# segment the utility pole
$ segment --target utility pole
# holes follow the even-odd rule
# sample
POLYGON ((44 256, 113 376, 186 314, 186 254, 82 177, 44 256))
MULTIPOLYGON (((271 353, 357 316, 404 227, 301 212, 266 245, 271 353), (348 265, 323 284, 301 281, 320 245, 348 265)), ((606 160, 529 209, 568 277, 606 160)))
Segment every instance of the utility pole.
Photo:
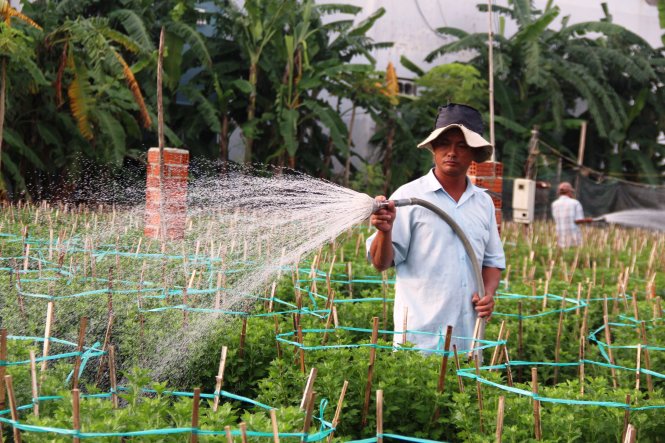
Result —
POLYGON ((492 0, 488 0, 488 19, 489 23, 488 32, 488 48, 489 70, 488 76, 489 82, 489 119, 490 141, 491 144, 495 149, 492 150, 492 154, 490 159, 491 163, 496 161, 495 132, 494 123, 494 80, 493 57, 493 33, 492 10, 492 0))

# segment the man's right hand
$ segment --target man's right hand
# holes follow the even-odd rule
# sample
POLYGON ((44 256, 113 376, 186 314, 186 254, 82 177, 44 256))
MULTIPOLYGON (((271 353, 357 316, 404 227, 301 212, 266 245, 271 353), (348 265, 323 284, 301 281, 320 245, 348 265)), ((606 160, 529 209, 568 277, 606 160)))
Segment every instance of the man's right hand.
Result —
MULTIPOLYGON (((378 230, 382 232, 390 232, 392 228, 396 215, 396 209, 393 202, 390 200, 388 206, 380 209, 376 212, 371 215, 370 219, 370 223, 378 230)), ((382 202, 387 200, 385 196, 378 196, 374 199, 378 202, 382 202)))

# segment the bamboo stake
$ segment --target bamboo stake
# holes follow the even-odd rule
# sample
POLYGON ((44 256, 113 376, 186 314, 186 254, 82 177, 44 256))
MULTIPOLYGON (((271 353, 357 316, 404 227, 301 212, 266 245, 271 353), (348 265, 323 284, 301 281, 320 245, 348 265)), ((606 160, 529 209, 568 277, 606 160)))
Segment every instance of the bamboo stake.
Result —
POLYGON ((503 348, 504 353, 505 357, 505 365, 506 369, 508 386, 512 387, 513 385, 513 378, 512 374, 511 363, 508 349, 506 345, 504 345, 503 348))
POLYGON ((191 423, 192 431, 190 441, 192 443, 197 443, 198 441, 199 412, 200 402, 200 388, 195 388, 193 392, 193 397, 192 416, 191 423))
POLYGON ((504 396, 499 396, 498 402, 497 415, 497 421, 495 437, 495 443, 501 443, 502 439, 503 427, 504 420, 505 398, 504 396))
POLYGON ((352 262, 348 261, 350 262, 347 262, 347 268, 348 288, 349 298, 353 300, 353 279, 352 262))
POLYGON ((634 443, 636 442, 637 432, 633 425, 629 424, 626 431, 625 437, 623 441, 623 443, 634 443))
POLYGON ((244 351, 246 336, 248 318, 245 316, 243 316, 242 321, 242 325, 239 345, 239 349, 238 354, 239 358, 244 358, 244 351))
MULTIPOLYGON (((73 422, 73 430, 75 431, 75 435, 79 434, 81 428, 80 419, 80 391, 77 387, 72 390, 72 400, 73 414, 72 418, 73 422)), ((75 436, 72 440, 76 443, 80 443, 80 438, 75 436)))
POLYGON ((77 355, 75 361, 72 383, 73 388, 76 389, 78 388, 79 375, 79 371, 81 363, 81 357, 83 350, 85 335, 88 319, 87 317, 81 317, 78 339, 77 348, 77 355))
POLYGON ((31 386, 32 395, 33 411, 34 416, 39 418, 39 395, 38 382, 36 374, 36 359, 34 350, 29 350, 30 360, 31 386))
POLYGON ((298 322, 297 329, 297 335, 300 346, 297 350, 299 355, 299 359, 300 369, 303 374, 304 374, 306 370, 305 359, 304 342, 304 338, 301 325, 298 322))
MULTIPOLYGON (((275 328, 275 337, 279 336, 280 333, 278 316, 276 315, 272 318, 274 318, 275 328)), ((281 348, 279 340, 275 340, 277 353, 277 357, 281 359, 282 355, 281 348)))
POLYGON ((227 356, 227 346, 222 347, 217 377, 215 377, 216 381, 215 389, 214 394, 215 394, 213 406, 213 411, 216 412, 218 408, 220 400, 220 395, 223 384, 223 378, 225 369, 225 365, 227 356))
POLYGON ((115 347, 110 345, 109 350, 109 373, 111 393, 111 397, 113 408, 116 409, 120 406, 119 405, 117 387, 116 364, 115 355, 115 347))
POLYGON ((377 390, 376 393, 376 433, 377 443, 383 443, 383 390, 377 390))
POLYGON ((534 434, 536 440, 541 440, 542 438, 541 420, 540 411, 540 401, 535 398, 538 394, 538 379, 537 368, 534 366, 531 370, 532 374, 532 391, 534 395, 533 404, 534 426, 534 434))
MULTIPOLYGON (((518 359, 523 361, 523 313, 522 304, 521 300, 518 304, 518 359)), ((518 369, 518 374, 519 380, 522 380, 522 365, 518 369)))
POLYGON ((626 398, 626 404, 627 406, 624 413, 623 429, 622 433, 621 442, 624 442, 630 423, 629 424, 630 417, 630 413, 631 395, 627 393, 626 398))
POLYGON ((362 414, 361 427, 364 428, 367 424, 367 418, 371 394, 372 382, 376 352, 376 346, 378 339, 378 327, 379 321, 378 317, 373 317, 373 326, 372 331, 370 352, 369 359, 367 381, 365 389, 364 404, 362 414))
MULTIPOLYGON (((498 346, 494 349, 490 363, 490 366, 494 366, 497 362, 497 358, 499 355, 499 350, 502 346, 498 346)), ((503 337, 505 326, 505 322, 506 321, 502 320, 497 338, 497 341, 501 341, 503 337)))
MULTIPOLYGON (((647 337, 646 333, 645 322, 641 320, 640 325, 640 333, 643 346, 644 356, 644 361, 646 369, 650 371, 651 369, 650 355, 649 353, 647 337)), ((647 386, 649 392, 653 392, 653 382, 651 374, 647 372, 646 378, 647 376, 647 386)))
MULTIPOLYGON (((7 331, 5 327, 0 330, 0 377, 4 380, 6 374, 7 368, 8 355, 7 348, 7 331)), ((0 383, 0 409, 4 410, 6 406, 6 399, 5 382, 0 383)), ((2 438, 2 423, 0 423, 0 438, 2 438)))
POLYGON ((339 423, 345 395, 348 387, 349 382, 345 379, 337 404, 335 412, 333 419, 331 423, 333 429, 328 437, 327 442, 330 443, 332 440, 334 433, 334 431, 339 423))
POLYGON ((604 328, 606 343, 607 341, 607 348, 608 354, 610 361, 611 366, 610 368, 613 381, 613 387, 616 389, 618 386, 615 367, 614 369, 615 361, 613 356, 612 347, 611 336, 608 319, 607 315, 604 315, 603 318, 605 328, 604 328))
POLYGON ((555 357, 554 380, 555 386, 558 382, 559 368, 558 364, 560 359, 560 347, 562 330, 565 312, 564 310, 566 301, 567 291, 564 290, 561 302, 559 319, 558 324, 556 339, 555 350, 555 357))
POLYGON ((481 434, 485 433, 484 432, 483 421, 483 403, 481 387, 480 378, 479 358, 478 354, 475 354, 474 359, 475 370, 476 376, 476 386, 477 396, 479 411, 479 429, 481 434))
MULTIPOLYGON (((12 376, 10 375, 5 375, 4 380, 11 413, 11 417, 14 422, 19 420, 18 413, 15 395, 13 387, 12 376)), ((16 427, 12 426, 13 430, 14 443, 21 443, 21 437, 20 430, 16 427)))
MULTIPOLYGON (((103 346, 103 350, 108 352, 108 348, 110 344, 110 340, 114 316, 111 310, 111 313, 109 313, 107 326, 105 334, 103 346)), ((106 362, 104 353, 100 358, 99 362, 98 371, 96 377, 96 381, 98 385, 101 380, 102 375, 104 366, 106 362)))
POLYGON ((273 435, 273 439, 274 443, 280 443, 278 428, 277 416, 276 415, 276 411, 273 407, 273 409, 270 409, 270 416, 273 435))
POLYGON ((463 393, 464 391, 465 393, 464 384, 462 378, 459 374, 460 368, 459 356, 458 356, 456 344, 452 344, 454 358, 457 374, 458 383, 459 391, 463 393))
POLYGON ((301 400, 300 409, 304 410, 308 407, 308 402, 313 392, 314 387, 314 383, 317 375, 317 368, 313 367, 310 371, 305 388, 303 392, 303 396, 301 400))
MULTIPOLYGON (((449 324, 447 327, 444 345, 444 353, 442 359, 439 375, 437 387, 437 391, 439 394, 443 394, 445 387, 445 379, 450 351, 449 353, 452 336, 453 327, 449 324)), ((440 413, 440 409, 438 404, 435 409, 433 417, 433 422, 439 419, 440 413)))
POLYGON ((225 431, 225 435, 227 440, 227 443, 233 443, 233 438, 231 430, 231 427, 227 425, 227 426, 224 427, 225 431))
POLYGON ((248 443, 247 432, 246 422, 241 422, 239 425, 240 430, 241 438, 242 443, 248 443))
POLYGON ((635 390, 638 391, 640 390, 640 376, 642 372, 642 344, 638 342, 637 347, 637 357, 635 361, 635 390))
POLYGON ((406 345, 407 341, 407 333, 408 327, 407 329, 408 323, 408 306, 404 306, 403 324, 402 333, 402 345, 406 345))
POLYGON ((316 395, 316 392, 312 391, 308 404, 306 411, 305 421, 303 426, 301 443, 305 443, 308 435, 309 429, 311 422, 313 413, 313 409, 316 395))

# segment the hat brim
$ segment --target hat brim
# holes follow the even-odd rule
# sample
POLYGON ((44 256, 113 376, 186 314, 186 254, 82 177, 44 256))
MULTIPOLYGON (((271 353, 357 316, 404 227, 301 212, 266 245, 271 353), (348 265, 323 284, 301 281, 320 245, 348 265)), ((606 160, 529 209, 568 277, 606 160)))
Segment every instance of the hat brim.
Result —
POLYGON ((478 151, 474 153, 476 163, 477 162, 483 162, 487 160, 491 157, 493 150, 493 146, 479 134, 459 124, 452 124, 439 128, 438 128, 431 132, 427 138, 417 145, 418 148, 425 148, 432 150, 431 142, 433 141, 443 133, 453 128, 457 128, 461 130, 468 146, 478 151))

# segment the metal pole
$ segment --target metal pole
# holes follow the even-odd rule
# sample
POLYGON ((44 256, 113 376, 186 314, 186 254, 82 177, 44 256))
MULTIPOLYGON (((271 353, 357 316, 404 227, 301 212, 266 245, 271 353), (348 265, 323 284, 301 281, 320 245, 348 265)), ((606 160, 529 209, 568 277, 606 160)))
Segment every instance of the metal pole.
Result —
MULTIPOLYGON (((488 33, 488 48, 489 70, 488 76, 489 80, 489 118, 490 142, 493 147, 495 146, 494 115, 494 80, 493 57, 493 34, 492 11, 492 0, 488 0, 488 20, 489 24, 488 33)), ((496 159, 496 149, 493 149, 490 161, 495 163, 496 159)))

